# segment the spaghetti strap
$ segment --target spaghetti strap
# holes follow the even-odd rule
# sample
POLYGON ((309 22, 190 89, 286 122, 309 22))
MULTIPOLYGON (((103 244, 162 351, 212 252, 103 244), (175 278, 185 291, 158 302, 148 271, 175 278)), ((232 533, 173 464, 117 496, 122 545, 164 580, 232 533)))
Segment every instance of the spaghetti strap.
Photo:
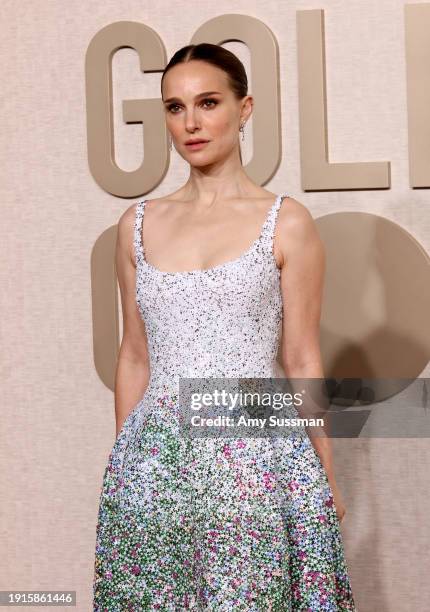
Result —
POLYGON ((263 229, 261 236, 261 240, 265 247, 268 252, 271 253, 273 252, 273 247, 276 224, 277 216, 283 201, 287 197, 291 197, 285 193, 279 195, 271 208, 269 212, 265 223, 263 229))
POLYGON ((136 261, 141 261, 144 257, 144 253, 142 237, 142 223, 144 212, 144 208, 146 201, 145 199, 137 202, 135 207, 134 230, 134 249, 136 261))

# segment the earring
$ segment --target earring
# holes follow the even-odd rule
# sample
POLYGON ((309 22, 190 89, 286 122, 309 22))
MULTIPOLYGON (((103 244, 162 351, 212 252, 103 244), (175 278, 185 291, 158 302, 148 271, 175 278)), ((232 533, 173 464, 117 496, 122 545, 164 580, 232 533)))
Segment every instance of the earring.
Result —
POLYGON ((170 135, 169 139, 169 143, 170 141, 169 148, 171 152, 173 148, 173 141, 170 135))
POLYGON ((245 135, 244 130, 245 122, 242 122, 240 126, 239 131, 242 132, 242 141, 244 141, 245 135))

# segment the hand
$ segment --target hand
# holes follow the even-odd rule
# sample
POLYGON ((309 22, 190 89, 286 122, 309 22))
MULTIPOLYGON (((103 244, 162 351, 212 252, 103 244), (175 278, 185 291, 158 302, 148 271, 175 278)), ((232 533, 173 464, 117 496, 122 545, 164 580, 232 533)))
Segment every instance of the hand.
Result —
POLYGON ((346 508, 341 494, 336 484, 332 484, 331 486, 333 497, 334 504, 336 508, 337 517, 340 523, 343 520, 346 513, 346 508))

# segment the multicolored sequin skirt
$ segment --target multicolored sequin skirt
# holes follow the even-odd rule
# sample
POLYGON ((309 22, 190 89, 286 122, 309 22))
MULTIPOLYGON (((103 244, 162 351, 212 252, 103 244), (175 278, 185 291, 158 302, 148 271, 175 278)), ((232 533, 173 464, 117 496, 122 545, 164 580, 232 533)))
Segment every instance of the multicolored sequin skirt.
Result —
POLYGON ((333 497, 323 466, 308 436, 269 439, 214 438, 192 439, 181 437, 166 416, 173 410, 177 397, 166 392, 148 407, 148 401, 141 401, 126 419, 112 449, 104 475, 99 508, 96 539, 93 612, 183 611, 188 610, 227 612, 354 611, 355 607, 333 497))

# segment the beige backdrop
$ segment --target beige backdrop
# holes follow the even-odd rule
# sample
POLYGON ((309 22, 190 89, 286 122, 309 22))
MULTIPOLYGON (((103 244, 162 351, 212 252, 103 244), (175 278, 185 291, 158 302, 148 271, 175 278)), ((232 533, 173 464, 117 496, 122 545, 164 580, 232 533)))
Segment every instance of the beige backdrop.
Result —
MULTIPOLYGON (((404 3, 399 0, 327 0, 322 6, 306 0, 298 2, 257 1, 177 2, 181 18, 174 14, 175 2, 162 0, 156 3, 133 0, 71 3, 61 0, 22 2, 3 0, 0 6, 2 24, 1 53, 2 129, 1 170, 3 255, 1 259, 2 397, 0 458, 2 495, 0 589, 77 590, 77 610, 91 610, 96 518, 103 471, 114 440, 114 408, 112 391, 101 381, 94 366, 90 258, 95 241, 133 201, 112 196, 97 185, 88 169, 84 59, 90 39, 104 26, 118 20, 141 21, 158 32, 170 57, 176 49, 188 43, 199 26, 212 17, 233 12, 254 16, 267 24, 279 41, 283 161, 267 188, 276 193, 287 192, 306 205, 315 218, 341 211, 362 211, 386 217, 411 234, 428 253, 430 245, 429 190, 412 190, 409 185, 404 32, 404 3), (324 8, 325 12, 329 154, 331 161, 391 161, 391 189, 375 191, 302 192, 299 139, 296 10, 324 8)), ((430 458, 430 440, 405 439, 334 440, 337 475, 349 510, 342 529, 355 598, 360 612, 405 612, 425 610, 430 599, 429 574, 429 493, 427 471, 430 458)), ((140 74, 136 52, 123 48, 113 59, 116 162, 125 170, 135 170, 142 158, 142 126, 121 123, 122 99, 158 97, 160 73, 140 74)), ((187 179, 187 167, 175 152, 165 179, 148 196, 156 197, 174 190, 187 179)), ((248 50, 238 43, 226 44, 249 66, 248 50)), ((244 163, 253 156, 248 131, 244 163)), ((430 376, 428 364, 419 376, 430 376)))

